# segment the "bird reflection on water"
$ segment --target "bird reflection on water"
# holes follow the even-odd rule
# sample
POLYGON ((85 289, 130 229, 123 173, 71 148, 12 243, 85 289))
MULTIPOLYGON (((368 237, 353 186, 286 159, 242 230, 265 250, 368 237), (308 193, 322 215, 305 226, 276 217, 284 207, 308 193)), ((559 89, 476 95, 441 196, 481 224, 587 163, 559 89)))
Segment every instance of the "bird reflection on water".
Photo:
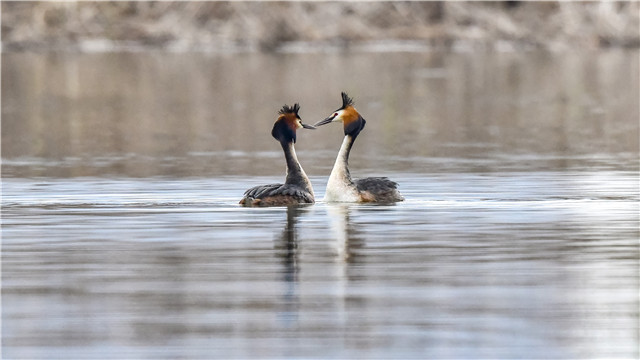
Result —
POLYGON ((330 220, 330 224, 333 236, 335 240, 334 247, 337 257, 345 263, 355 263, 356 261, 354 250, 363 245, 363 241, 358 232, 350 223, 351 204, 337 203, 333 204, 328 204, 327 209, 330 220))
MULTIPOLYGON (((338 313, 344 315, 347 290, 349 281, 355 277, 349 272, 353 265, 358 263, 357 249, 363 247, 364 241, 357 230, 350 224, 350 214, 352 210, 353 204, 327 204, 326 210, 329 216, 330 236, 333 240, 326 244, 330 253, 329 258, 334 260, 329 263, 320 264, 325 274, 316 274, 310 269, 316 266, 314 259, 308 259, 306 265, 301 259, 299 238, 301 234, 298 225, 299 219, 313 210, 310 206, 291 205, 286 208, 286 222, 283 229, 276 238, 274 248, 282 264, 281 279, 283 288, 278 315, 278 319, 286 328, 295 328, 298 324, 298 317, 303 301, 300 293, 301 269, 306 266, 309 271, 308 275, 320 276, 319 280, 323 282, 334 278, 338 283, 327 295, 333 298, 341 309, 338 313)), ((304 235, 314 235, 310 232, 304 235)))
POLYGON ((282 282, 285 288, 283 292, 282 305, 282 309, 278 312, 278 316, 285 326, 292 327, 296 324, 300 305, 298 283, 299 285, 299 265, 298 242, 296 234, 296 222, 301 213, 305 211, 305 206, 291 205, 287 207, 287 217, 284 229, 280 235, 275 241, 276 256, 280 257, 283 265, 282 276, 282 282))

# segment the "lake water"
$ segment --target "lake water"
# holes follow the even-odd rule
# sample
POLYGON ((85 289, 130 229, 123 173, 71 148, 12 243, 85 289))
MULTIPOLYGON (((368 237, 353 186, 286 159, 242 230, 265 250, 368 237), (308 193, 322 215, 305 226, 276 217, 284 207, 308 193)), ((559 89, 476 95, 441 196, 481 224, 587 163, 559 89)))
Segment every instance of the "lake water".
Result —
POLYGON ((2 356, 7 359, 346 358, 638 358, 640 289, 638 51, 607 51, 595 53, 536 53, 454 54, 428 53, 282 54, 278 55, 139 52, 108 54, 36 53, 3 53, 2 67, 2 356), (339 106, 341 90, 349 91, 368 124, 354 146, 350 162, 354 177, 385 175, 398 182, 406 201, 392 205, 327 204, 320 200, 343 133, 336 124, 298 133, 298 157, 312 181, 318 202, 308 207, 244 208, 236 205, 247 187, 284 180, 284 163, 279 145, 268 134, 283 103, 301 102, 301 119, 314 124, 339 106))

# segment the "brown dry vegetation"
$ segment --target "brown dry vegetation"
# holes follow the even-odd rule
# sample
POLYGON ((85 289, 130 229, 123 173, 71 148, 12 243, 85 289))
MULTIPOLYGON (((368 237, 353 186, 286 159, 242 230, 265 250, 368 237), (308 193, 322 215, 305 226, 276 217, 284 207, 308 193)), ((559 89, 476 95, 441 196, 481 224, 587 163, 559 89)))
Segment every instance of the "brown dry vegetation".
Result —
POLYGON ((238 51, 279 51, 294 43, 310 47, 346 48, 378 42, 402 42, 443 49, 457 48, 512 49, 542 48, 556 50, 575 48, 622 47, 638 47, 640 43, 640 2, 528 2, 509 1, 505 2, 211 2, 2 2, 2 50, 115 50, 125 47, 162 48, 177 50, 238 51))

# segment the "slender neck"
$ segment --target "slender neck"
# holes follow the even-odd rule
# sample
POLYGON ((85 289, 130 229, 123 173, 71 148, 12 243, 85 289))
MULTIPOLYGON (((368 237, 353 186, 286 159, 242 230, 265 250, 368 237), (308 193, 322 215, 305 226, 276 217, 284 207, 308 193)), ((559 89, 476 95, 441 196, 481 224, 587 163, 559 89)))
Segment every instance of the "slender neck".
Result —
POLYGON ((297 158, 293 142, 286 142, 282 141, 281 145, 283 149, 286 161, 286 171, 287 173, 285 183, 288 184, 293 184, 297 185, 302 186, 308 190, 312 193, 310 182, 306 174, 302 168, 297 158))
POLYGON ((355 139, 352 135, 347 134, 344 138, 337 157, 333 168, 330 177, 338 177, 344 179, 349 182, 351 182, 351 179, 348 167, 348 161, 349 155, 355 139))

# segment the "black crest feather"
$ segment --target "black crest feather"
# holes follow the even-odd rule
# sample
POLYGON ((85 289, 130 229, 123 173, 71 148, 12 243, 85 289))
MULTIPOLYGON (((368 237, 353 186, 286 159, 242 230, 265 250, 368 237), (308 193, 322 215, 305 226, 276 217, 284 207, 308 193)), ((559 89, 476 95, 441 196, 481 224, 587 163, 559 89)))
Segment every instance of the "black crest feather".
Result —
POLYGON ((342 92, 341 94, 343 103, 341 109, 343 109, 347 107, 348 106, 353 106, 354 104, 353 99, 348 96, 345 92, 342 92))
POLYGON ((279 111, 278 113, 281 114, 294 113, 292 114, 298 115, 298 111, 300 110, 300 106, 299 103, 296 103, 291 107, 285 104, 279 111))

